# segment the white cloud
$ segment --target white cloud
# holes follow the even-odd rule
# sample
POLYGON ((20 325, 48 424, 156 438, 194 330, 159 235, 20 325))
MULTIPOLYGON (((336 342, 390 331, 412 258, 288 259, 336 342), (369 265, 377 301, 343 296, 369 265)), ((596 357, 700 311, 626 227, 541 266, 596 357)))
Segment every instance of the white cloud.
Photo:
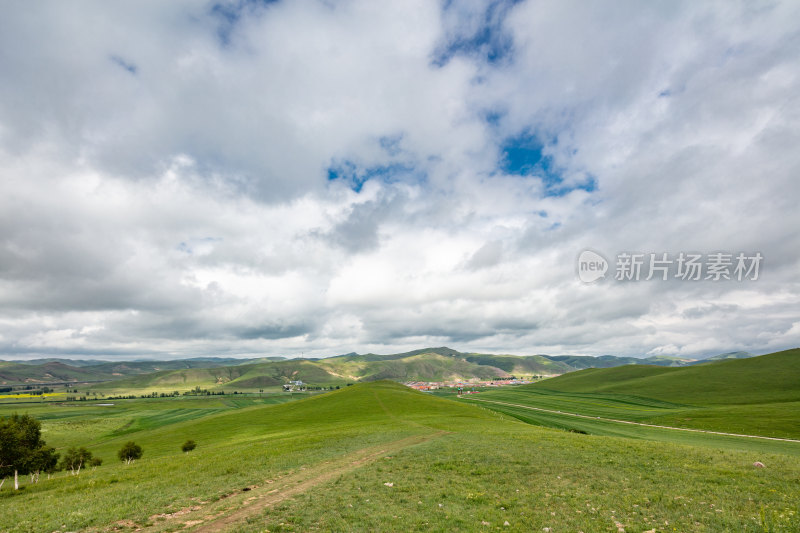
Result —
POLYGON ((7 9, 0 26, 0 76, 9 81, 0 90, 0 356, 55 353, 95 356, 286 355, 403 350, 429 344, 516 353, 704 354, 737 349, 764 352, 800 344, 794 307, 799 299, 797 215, 800 58, 794 28, 798 7, 790 2, 761 7, 714 4, 578 6, 566 2, 442 6, 424 0, 379 7, 370 2, 325 3, 308 1, 244 8, 234 23, 196 2, 119 4, 47 3, 7 9), (587 246, 602 252, 759 251, 765 256, 761 279, 750 283, 662 282, 580 284, 575 275, 574 259, 587 246), (554 196, 542 177, 506 175, 501 162, 503 142, 523 133, 537 137, 565 193, 554 196), (328 168, 346 169, 349 174, 329 181, 328 168), (596 190, 581 190, 588 176, 595 180, 596 190))

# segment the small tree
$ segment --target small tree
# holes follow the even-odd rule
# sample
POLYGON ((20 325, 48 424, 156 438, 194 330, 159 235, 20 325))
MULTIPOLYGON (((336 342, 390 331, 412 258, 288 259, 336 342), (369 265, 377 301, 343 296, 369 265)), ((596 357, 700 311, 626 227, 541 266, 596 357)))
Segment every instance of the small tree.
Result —
POLYGON ((55 449, 47 446, 42 446, 30 453, 27 468, 32 483, 38 483, 41 472, 45 472, 49 474, 57 470, 59 454, 55 453, 55 449))
POLYGON ((142 448, 133 441, 129 441, 119 450, 118 455, 119 459, 127 464, 131 463, 135 460, 141 458, 143 452, 142 448))
POLYGON ((15 414, 8 418, 0 417, 0 487, 2 487, 6 477, 13 473, 15 490, 19 489, 18 474, 26 474, 35 471, 38 480, 38 471, 52 468, 58 457, 53 448, 47 447, 41 437, 41 425, 39 421, 28 415, 19 415, 15 414))
POLYGON ((89 462, 90 466, 94 469, 95 469, 102 464, 103 460, 101 458, 97 457, 93 457, 89 462))
POLYGON ((195 441, 191 440, 187 440, 181 447, 182 451, 186 453, 190 452, 196 448, 196 445, 195 441))
POLYGON ((61 467, 66 470, 69 469, 72 475, 79 475, 81 468, 92 460, 92 453, 83 447, 78 448, 74 447, 70 447, 65 454, 61 462, 61 467))

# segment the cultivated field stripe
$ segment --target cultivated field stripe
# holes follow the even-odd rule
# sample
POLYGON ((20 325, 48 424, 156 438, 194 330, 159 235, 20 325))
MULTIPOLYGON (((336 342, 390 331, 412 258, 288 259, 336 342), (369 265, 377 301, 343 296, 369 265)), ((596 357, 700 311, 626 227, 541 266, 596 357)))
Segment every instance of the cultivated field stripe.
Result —
MULTIPOLYGON (((405 448, 426 442, 448 433, 447 431, 439 431, 432 433, 413 436, 375 446, 361 449, 346 455, 311 466, 279 479, 269 481, 264 485, 251 487, 249 491, 234 495, 237 499, 231 502, 231 498, 224 499, 229 508, 212 510, 208 508, 196 507, 164 517, 174 525, 173 519, 179 519, 183 524, 183 530, 198 533, 207 533, 225 531, 277 504, 385 456, 399 451, 405 448), (230 502, 241 505, 238 509, 231 510, 230 502)), ((162 521, 149 528, 140 531, 159 531, 169 524, 162 521)))
POLYGON ((541 408, 530 406, 499 401, 473 398, 468 398, 467 401, 491 403, 555 414, 580 418, 594 420, 654 428, 690 432, 736 437, 777 441, 800 443, 800 440, 794 439, 730 433, 690 428, 683 428, 637 422, 593 416, 541 408))

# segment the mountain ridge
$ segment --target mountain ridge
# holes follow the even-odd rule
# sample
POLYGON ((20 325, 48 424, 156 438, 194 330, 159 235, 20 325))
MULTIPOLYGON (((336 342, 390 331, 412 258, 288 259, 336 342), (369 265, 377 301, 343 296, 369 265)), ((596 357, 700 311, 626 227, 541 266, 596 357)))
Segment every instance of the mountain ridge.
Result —
POLYGON ((701 364, 715 364, 722 361, 752 357, 748 352, 730 352, 699 361, 667 356, 653 356, 646 358, 622 357, 610 355, 599 356, 547 355, 543 354, 521 355, 462 352, 445 346, 425 348, 393 354, 359 354, 355 352, 324 358, 296 358, 268 357, 244 359, 204 357, 159 361, 149 360, 125 361, 99 361, 77 360, 73 366, 70 359, 46 358, 38 362, 0 361, 0 385, 43 385, 67 382, 119 382, 118 386, 131 385, 164 387, 171 383, 175 385, 188 384, 207 387, 231 386, 254 387, 274 386, 294 380, 323 385, 338 383, 388 379, 398 381, 432 381, 507 378, 513 376, 559 375, 589 368, 610 368, 628 365, 656 365, 660 367, 682 367, 701 364))

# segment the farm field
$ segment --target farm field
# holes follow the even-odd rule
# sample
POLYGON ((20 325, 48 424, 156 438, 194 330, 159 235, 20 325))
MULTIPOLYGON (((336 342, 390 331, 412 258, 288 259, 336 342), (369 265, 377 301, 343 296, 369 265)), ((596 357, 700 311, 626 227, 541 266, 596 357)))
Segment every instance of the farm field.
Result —
POLYGON ((288 531, 329 530, 380 531, 531 531, 548 527, 555 531, 795 531, 800 527, 800 465, 791 450, 777 446, 760 449, 730 449, 582 434, 534 426, 477 405, 437 398, 390 382, 374 382, 281 404, 268 404, 273 398, 238 398, 239 406, 222 397, 133 400, 118 417, 101 416, 103 406, 32 406, 29 413, 42 419, 44 438, 53 446, 85 445, 105 463, 74 476, 61 472, 15 493, 6 485, 0 492, 0 531, 288 531), (144 457, 129 466, 115 460, 116 450, 129 439, 143 445, 144 457), (198 442, 197 450, 182 454, 179 445, 188 438, 198 442), (74 408, 77 416, 54 416, 74 408), (767 468, 753 467, 760 460, 767 468))

